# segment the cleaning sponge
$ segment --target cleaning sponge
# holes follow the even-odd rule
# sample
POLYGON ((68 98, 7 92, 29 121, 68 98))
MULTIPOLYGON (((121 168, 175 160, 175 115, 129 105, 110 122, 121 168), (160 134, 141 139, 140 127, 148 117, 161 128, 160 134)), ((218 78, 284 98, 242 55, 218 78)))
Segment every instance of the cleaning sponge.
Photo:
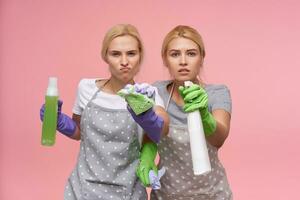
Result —
POLYGON ((134 86, 132 85, 127 85, 127 86, 119 91, 118 92, 117 94, 125 99, 129 105, 136 115, 138 115, 148 110, 153 107, 154 103, 154 101, 150 98, 147 97, 147 95, 139 94, 141 93, 136 92, 134 86))

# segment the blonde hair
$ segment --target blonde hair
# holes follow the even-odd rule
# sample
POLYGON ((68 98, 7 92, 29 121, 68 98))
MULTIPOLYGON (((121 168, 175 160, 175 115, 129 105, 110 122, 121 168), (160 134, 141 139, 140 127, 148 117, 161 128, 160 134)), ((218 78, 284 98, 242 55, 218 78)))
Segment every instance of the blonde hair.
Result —
POLYGON ((138 47, 140 55, 140 59, 139 63, 141 63, 143 59, 144 49, 140 35, 137 30, 133 25, 129 24, 118 24, 120 25, 116 25, 109 29, 104 38, 102 42, 101 56, 104 61, 107 62, 106 56, 107 54, 108 48, 112 40, 116 38, 117 37, 124 36, 128 35, 133 37, 137 40, 138 44, 138 47))
POLYGON ((173 39, 182 37, 183 38, 189 39, 196 43, 198 45, 201 57, 203 63, 203 60, 205 56, 205 49, 203 41, 201 36, 198 32, 198 31, 191 27, 182 25, 178 25, 167 34, 163 41, 161 52, 161 55, 164 63, 166 66, 166 59, 167 49, 169 44, 173 39))

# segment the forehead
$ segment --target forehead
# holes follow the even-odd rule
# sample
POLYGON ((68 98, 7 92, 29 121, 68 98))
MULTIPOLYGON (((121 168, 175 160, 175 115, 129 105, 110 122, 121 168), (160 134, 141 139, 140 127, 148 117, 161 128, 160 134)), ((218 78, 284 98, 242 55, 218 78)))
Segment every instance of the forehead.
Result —
POLYGON ((111 41, 109 45, 108 50, 129 51, 127 50, 138 50, 138 43, 137 39, 129 35, 124 35, 126 36, 119 36, 115 38, 111 41))
POLYGON ((194 49, 198 49, 198 45, 193 41, 189 39, 181 37, 177 38, 176 38, 170 41, 168 45, 168 50, 181 50, 194 49))

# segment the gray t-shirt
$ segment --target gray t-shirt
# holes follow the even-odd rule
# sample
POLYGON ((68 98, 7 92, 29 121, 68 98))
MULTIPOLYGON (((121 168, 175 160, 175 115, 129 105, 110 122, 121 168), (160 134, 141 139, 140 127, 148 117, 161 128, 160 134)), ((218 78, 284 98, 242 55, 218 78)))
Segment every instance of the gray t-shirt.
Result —
MULTIPOLYGON (((208 95, 208 108, 210 112, 217 109, 223 109, 230 113, 231 113, 231 98, 229 89, 224 85, 209 84, 204 87, 208 95)), ((171 98, 168 108, 167 107, 167 102, 169 98, 170 94, 167 90, 167 85, 168 85, 173 81, 170 80, 166 81, 159 81, 154 83, 153 86, 157 87, 159 95, 161 96, 164 102, 165 108, 167 111, 170 117, 170 123, 173 124, 187 124, 187 115, 183 110, 181 106, 178 106, 171 98)))

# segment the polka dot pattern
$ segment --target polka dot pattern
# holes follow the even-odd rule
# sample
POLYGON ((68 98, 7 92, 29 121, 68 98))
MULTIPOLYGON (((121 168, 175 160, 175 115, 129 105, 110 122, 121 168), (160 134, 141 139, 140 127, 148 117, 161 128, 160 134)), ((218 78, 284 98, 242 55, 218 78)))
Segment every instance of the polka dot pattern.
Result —
POLYGON ((141 186, 136 177, 135 170, 138 164, 139 152, 140 146, 138 140, 138 127, 127 110, 117 110, 104 108, 97 105, 90 101, 87 105, 81 117, 81 139, 80 150, 76 166, 68 180, 65 190, 64 199, 68 200, 79 199, 97 199, 110 200, 139 199, 143 200, 147 199, 147 194, 145 188, 141 186))
POLYGON ((179 199, 188 200, 196 199, 215 200, 222 200, 220 199, 228 200, 232 199, 232 194, 227 179, 225 171, 218 158, 218 153, 216 148, 207 143, 208 147, 208 151, 211 163, 212 171, 206 174, 195 176, 193 172, 193 167, 190 147, 188 130, 186 126, 176 125, 170 125, 170 130, 168 136, 163 138, 158 145, 158 149, 160 157, 159 167, 166 166, 166 173, 161 179, 162 188, 159 190, 152 191, 151 196, 151 200, 157 200, 161 199, 166 200, 175 200, 179 199))

